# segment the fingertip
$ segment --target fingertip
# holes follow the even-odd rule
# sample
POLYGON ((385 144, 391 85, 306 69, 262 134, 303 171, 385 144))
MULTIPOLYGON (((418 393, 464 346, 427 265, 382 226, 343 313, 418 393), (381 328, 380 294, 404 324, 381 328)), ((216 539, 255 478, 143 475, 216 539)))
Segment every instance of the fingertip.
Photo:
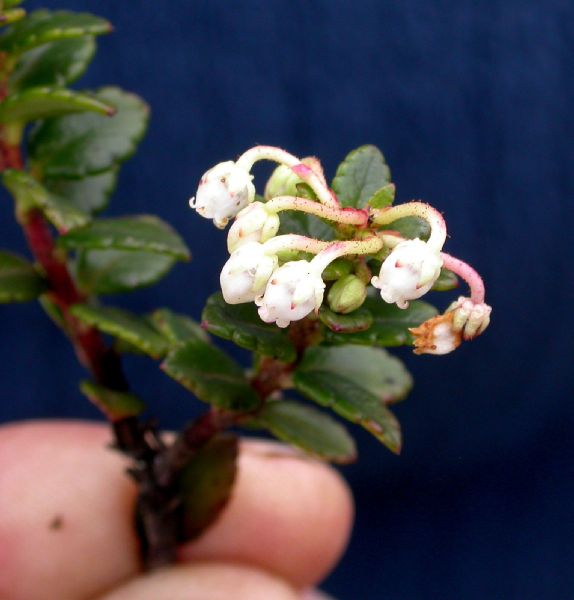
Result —
POLYGON ((133 580, 110 593, 103 596, 98 600, 158 600, 159 598, 173 600, 221 600, 225 599, 242 600, 300 600, 300 595, 285 582, 273 575, 250 566, 244 566, 222 563, 204 563, 200 562, 174 566, 149 573, 133 580))
POLYGON ((231 502, 216 524, 196 542, 184 547, 181 554, 184 559, 218 559, 246 562, 276 573, 300 587, 313 586, 324 578, 337 562, 348 542, 354 513, 352 495, 347 485, 339 474, 327 465, 294 452, 279 444, 252 440, 243 442, 236 487, 231 502))

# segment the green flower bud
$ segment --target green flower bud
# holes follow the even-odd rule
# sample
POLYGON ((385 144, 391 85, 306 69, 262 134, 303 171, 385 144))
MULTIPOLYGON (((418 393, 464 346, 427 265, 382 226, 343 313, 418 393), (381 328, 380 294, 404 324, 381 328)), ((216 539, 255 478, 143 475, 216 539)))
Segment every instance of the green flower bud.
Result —
POLYGON ((342 314, 350 313, 358 308, 364 303, 367 293, 367 288, 364 282, 355 275, 349 274, 336 281, 330 289, 327 298, 329 306, 332 311, 342 314))
POLYGON ((297 184, 303 181, 288 167, 284 165, 279 165, 273 172, 266 185, 264 195, 266 199, 269 199, 280 196, 297 196, 297 184))
MULTIPOLYGON (((301 178, 297 175, 288 167, 284 165, 279 165, 273 172, 266 185, 264 193, 264 197, 268 200, 275 197, 282 196, 306 197, 307 194, 305 189, 306 185, 301 178)), ((324 181, 324 176, 321 164, 317 158, 313 157, 304 157, 301 162, 310 168, 324 181)))

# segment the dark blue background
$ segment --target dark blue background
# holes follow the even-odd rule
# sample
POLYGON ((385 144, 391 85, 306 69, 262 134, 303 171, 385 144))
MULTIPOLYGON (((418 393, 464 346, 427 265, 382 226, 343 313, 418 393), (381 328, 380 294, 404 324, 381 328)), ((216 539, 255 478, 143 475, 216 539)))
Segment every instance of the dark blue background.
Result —
MULTIPOLYGON (((100 41, 100 53, 84 82, 88 87, 112 82, 142 94, 154 108, 151 129, 137 156, 125 166, 111 213, 156 212, 177 226, 195 253, 194 263, 179 267, 162 286, 138 294, 124 304, 141 311, 164 304, 198 317, 205 298, 218 287, 218 269, 225 259, 224 237, 186 207, 203 170, 257 143, 280 145, 299 155, 314 154, 321 157, 329 175, 349 150, 366 142, 381 146, 392 168, 399 201, 422 197, 445 213, 451 235, 446 250, 469 261, 484 275, 494 312, 491 328, 483 338, 444 358, 416 357, 401 351, 416 379, 415 391, 397 411, 404 428, 405 450, 401 458, 393 457, 365 435, 359 434, 361 461, 345 470, 358 501, 357 527, 348 554, 324 587, 344 600, 568 599, 573 597, 574 410, 572 233, 573 202, 574 10, 571 2, 526 0, 458 1, 315 0, 120 2, 116 0, 47 0, 28 4, 91 10, 113 20, 116 34, 100 41)), ((83 376, 66 342, 35 305, 0 307, 2 390, 1 421, 44 416, 97 416, 78 395, 75 381, 83 376)), ((152 401, 165 426, 178 426, 196 410, 175 384, 133 359, 128 366, 137 388, 152 401)), ((3 197, 2 246, 24 248, 7 199, 3 197)), ((440 295, 436 301, 444 307, 450 299, 440 295)))

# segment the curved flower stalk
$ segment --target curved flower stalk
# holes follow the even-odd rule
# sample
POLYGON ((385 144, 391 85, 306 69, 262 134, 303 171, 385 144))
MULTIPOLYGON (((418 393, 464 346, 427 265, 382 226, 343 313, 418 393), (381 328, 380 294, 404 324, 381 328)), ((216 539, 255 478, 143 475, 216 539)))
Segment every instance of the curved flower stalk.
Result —
POLYGON ((485 303, 485 290, 483 281, 479 274, 471 267, 462 261, 445 253, 441 253, 445 267, 452 271, 466 281, 470 289, 470 297, 461 296, 446 309, 445 313, 424 322, 419 327, 410 329, 414 336, 415 354, 434 354, 439 355, 449 353, 458 347, 463 340, 471 340, 483 333, 490 323, 491 307, 485 303))

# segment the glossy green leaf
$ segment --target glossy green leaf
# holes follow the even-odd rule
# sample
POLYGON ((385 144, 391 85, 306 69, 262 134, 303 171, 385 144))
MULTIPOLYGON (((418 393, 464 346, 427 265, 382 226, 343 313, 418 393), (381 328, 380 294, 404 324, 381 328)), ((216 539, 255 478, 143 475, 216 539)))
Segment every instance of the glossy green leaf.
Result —
POLYGON ((218 408, 226 410, 248 411, 258 407, 259 400, 254 390, 249 385, 241 367, 220 349, 206 342, 196 338, 190 340, 169 353, 161 367, 167 374, 193 393, 201 400, 218 408))
POLYGON ((27 52, 20 56, 10 76, 10 89, 19 89, 48 86, 53 87, 63 87, 77 80, 85 71, 94 57, 96 49, 96 43, 92 35, 87 37, 58 41, 43 45, 27 52))
POLYGON ((433 286, 432 290, 437 291, 450 291, 458 287, 459 283, 457 276, 451 271, 447 269, 443 268, 440 273, 439 278, 435 282, 433 286))
POLYGON ((79 252, 76 264, 76 278, 81 289, 87 294, 100 295, 106 295, 127 292, 152 285, 164 277, 176 263, 175 259, 170 256, 146 252, 114 250, 89 250, 79 252))
POLYGON ((151 320, 157 330, 161 332, 173 346, 184 343, 191 339, 199 339, 207 342, 209 337, 199 324, 186 315, 176 313, 166 308, 162 308, 154 311, 151 315, 151 320))
POLYGON ((269 402, 251 423, 266 429, 280 440, 295 446, 316 457, 338 463, 348 463, 356 459, 356 448, 353 440, 345 428, 331 417, 309 406, 294 401, 283 400, 269 402))
POLYGON ((149 215, 138 215, 140 216, 99 219, 81 228, 76 229, 59 239, 58 243, 60 247, 68 249, 95 249, 134 250, 166 255, 179 260, 186 260, 190 259, 190 253, 182 239, 172 227, 157 217, 149 215))
POLYGON ((398 219, 389 224, 384 226, 384 230, 390 230, 395 231, 402 235, 405 238, 411 239, 418 238, 424 241, 428 240, 430 233, 430 227, 427 221, 421 218, 414 216, 409 216, 398 219))
POLYGON ((89 112, 110 116, 114 113, 115 108, 91 95, 60 88, 39 87, 26 89, 9 95, 4 101, 0 102, 0 123, 22 123, 70 113, 89 112))
POLYGON ((36 299, 46 288, 45 281, 37 272, 31 264, 23 258, 8 252, 0 251, 0 303, 24 302, 36 299))
POLYGON ((332 183, 332 187, 343 206, 350 206, 360 208, 365 207, 370 198, 378 191, 391 182, 390 170, 383 155, 378 148, 372 145, 364 145, 349 153, 339 166, 332 183))
POLYGON ((85 304, 78 304, 71 308, 72 315, 87 324, 95 327, 105 333, 123 340, 156 359, 162 357, 168 351, 168 344, 164 337, 152 327, 146 319, 124 310, 114 307, 92 306, 85 304))
POLYGON ((106 415, 112 422, 141 414, 146 408, 145 403, 138 397, 131 393, 115 391, 90 381, 83 381, 80 385, 80 389, 84 395, 106 415))
POLYGON ((321 405, 329 407, 345 419, 363 426, 395 453, 401 452, 401 433, 398 421, 385 405, 400 400, 407 394, 412 385, 412 378, 401 362, 382 349, 351 346, 331 347, 333 348, 317 347, 308 348, 301 363, 295 372, 293 378, 296 389, 309 398, 321 405))
POLYGON ((202 314, 202 324, 210 333, 232 341, 239 346, 286 362, 292 362, 296 357, 296 351, 286 331, 269 324, 263 322, 259 316, 255 305, 251 303, 232 305, 226 303, 221 293, 216 293, 209 298, 202 314))
POLYGON ((416 327, 428 319, 436 315, 438 311, 431 305, 420 300, 412 301, 407 309, 400 309, 396 305, 386 304, 378 295, 374 297, 368 297, 362 307, 372 315, 373 320, 372 324, 367 330, 359 332, 339 333, 327 330, 324 333, 324 343, 336 345, 345 344, 355 344, 369 346, 382 346, 386 347, 406 345, 412 344, 413 338, 408 328, 416 327))
POLYGON ((41 172, 44 178, 81 178, 106 171, 131 156, 142 137, 147 126, 149 110, 146 104, 138 97, 113 87, 106 87, 95 94, 99 100, 116 108, 116 114, 111 118, 91 113, 84 113, 48 119, 39 124, 31 133, 29 139, 29 154, 35 168, 41 172))
POLYGON ((231 497, 237 469, 238 443, 236 436, 225 434, 216 437, 196 452, 183 469, 178 481, 182 502, 181 506, 183 529, 179 542, 185 542, 196 538, 215 521, 231 497))
POLYGON ((29 208, 34 207, 40 208, 48 219, 54 226, 63 231, 84 225, 89 221, 90 215, 78 208, 68 199, 51 193, 32 177, 23 171, 7 170, 2 174, 2 180, 21 206, 29 208))
POLYGON ((24 19, 10 28, 5 34, 0 37, 0 51, 12 54, 20 53, 50 42, 67 39, 83 37, 87 35, 97 35, 109 33, 113 27, 108 21, 99 17, 86 13, 76 13, 65 11, 58 11, 52 12, 44 10, 32 12, 24 19))
POLYGON ((343 314, 335 313, 324 306, 320 308, 319 317, 322 323, 328 327, 328 329, 336 333, 351 333, 365 331, 371 327, 374 321, 373 316, 370 311, 362 307, 348 314, 343 314))
POLYGON ((42 181, 46 188, 57 195, 68 199, 72 202, 74 206, 87 213, 94 214, 103 210, 108 206, 109 199, 115 188, 117 180, 117 167, 100 174, 76 180, 62 179, 49 179, 42 181))
POLYGON ((335 230, 328 223, 315 216, 296 211, 282 211, 279 216, 280 218, 280 228, 278 234, 280 235, 292 233, 305 236, 328 241, 336 238, 335 230))
POLYGON ((385 208, 393 204, 395 198, 396 190, 395 184, 389 183, 384 186, 375 192, 368 201, 369 206, 376 209, 385 208))

